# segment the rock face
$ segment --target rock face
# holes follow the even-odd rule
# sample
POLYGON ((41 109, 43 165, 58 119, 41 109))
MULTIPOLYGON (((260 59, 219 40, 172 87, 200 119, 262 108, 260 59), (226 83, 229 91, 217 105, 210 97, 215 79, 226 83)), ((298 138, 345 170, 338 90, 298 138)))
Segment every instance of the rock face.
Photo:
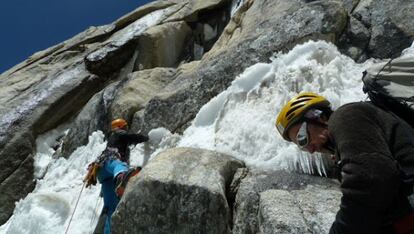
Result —
POLYGON ((307 4, 299 1, 246 1, 226 27, 223 34, 213 47, 201 60, 199 65, 190 73, 179 79, 195 79, 191 84, 173 93, 161 94, 150 101, 145 109, 141 129, 150 129, 161 126, 173 131, 182 131, 189 120, 193 119, 200 108, 215 95, 227 88, 236 75, 240 73, 249 66, 260 61, 267 61, 273 53, 308 39, 326 39, 334 43, 346 25, 346 12, 338 2, 316 2, 307 4))
POLYGON ((130 182, 126 192, 113 216, 113 233, 120 233, 230 233, 231 210, 226 197, 227 190, 237 169, 245 166, 242 162, 229 156, 206 150, 187 148, 176 148, 164 152, 156 156, 144 169, 141 173, 130 182))
POLYGON ((270 172, 252 171, 249 172, 245 169, 239 169, 235 176, 232 188, 237 190, 237 194, 235 198, 233 215, 233 233, 328 233, 331 225, 339 208, 339 203, 341 195, 337 182, 330 179, 281 171, 270 172))
POLYGON ((117 93, 110 109, 113 118, 122 117, 128 119, 132 119, 133 115, 145 107, 149 100, 158 94, 167 85, 174 80, 177 70, 173 68, 156 68, 135 72, 130 74, 128 79, 117 89, 117 93))
POLYGON ((244 167, 243 163, 229 156, 206 150, 187 148, 174 148, 161 153, 151 160, 141 173, 132 179, 126 192, 112 218, 114 233, 169 233, 173 230, 177 233, 296 233, 327 233, 339 207, 340 198, 339 183, 331 179, 280 171, 266 172, 255 170, 250 171, 244 167))
POLYGON ((104 85, 105 80, 89 73, 80 62, 71 60, 74 64, 67 63, 31 66, 26 72, 17 71, 9 76, 1 78, 2 94, 2 104, 0 108, 0 169, 0 188, 2 192, 0 210, 0 224, 7 220, 14 208, 14 202, 26 195, 34 187, 33 172, 33 157, 35 150, 35 137, 67 120, 86 103, 93 93, 104 85), (18 186, 9 186, 13 184, 18 186))
POLYGON ((146 69, 156 67, 176 67, 185 55, 184 50, 190 39, 192 31, 185 21, 181 21, 179 22, 173 22, 164 24, 150 28, 139 38, 138 47, 139 54, 136 63, 137 70, 146 69))
POLYGON ((108 128, 108 123, 110 120, 107 113, 108 105, 112 100, 115 92, 116 85, 110 85, 102 91, 94 95, 83 108, 73 121, 72 126, 68 132, 63 138, 59 156, 67 158, 78 146, 87 144, 87 140, 91 133, 100 129, 104 130, 108 128))
MULTIPOLYGON (((228 87, 235 77, 248 67, 258 62, 267 62, 273 54, 290 48, 309 39, 329 41, 337 45, 342 51, 358 61, 362 61, 371 56, 381 58, 398 56, 414 39, 414 2, 402 0, 389 1, 383 0, 304 1, 264 0, 211 0, 160 0, 141 7, 111 24, 98 27, 92 27, 70 39, 46 50, 36 53, 25 61, 0 75, 0 191, 5 191, 0 194, 0 224, 4 223, 10 216, 14 208, 14 202, 25 196, 34 187, 33 172, 33 156, 36 151, 35 140, 37 136, 64 123, 70 127, 64 138, 60 155, 67 157, 79 146, 86 143, 88 135, 98 129, 106 133, 109 120, 115 117, 121 117, 129 120, 131 131, 147 133, 152 128, 164 127, 173 132, 181 132, 185 129, 201 107, 213 97, 228 87), (241 3, 240 8, 232 15, 230 7, 241 3)), ((262 196, 267 199, 278 193, 287 200, 298 199, 298 194, 281 192, 279 188, 273 188, 262 196)), ((264 214, 271 212, 263 201, 261 221, 275 219, 264 214)), ((267 231, 266 227, 256 226, 254 230, 267 231)))
POLYGON ((414 38, 414 27, 413 23, 414 17, 412 13, 414 9, 414 2, 398 0, 397 1, 375 0, 367 0, 351 1, 347 1, 343 0, 345 5, 354 7, 348 7, 350 18, 346 32, 341 39, 342 41, 340 44, 342 50, 356 60, 364 60, 369 57, 382 58, 393 58, 398 57, 403 49, 410 46, 414 38))
MULTIPOLYGON (((35 151, 35 140, 36 136, 72 119, 70 130, 64 141, 62 155, 67 157, 77 147, 85 143, 88 135, 99 128, 105 132, 110 118, 109 109, 112 102, 114 90, 108 85, 114 81, 124 80, 133 70, 138 57, 138 42, 141 36, 151 26, 174 20, 181 21, 168 23, 174 25, 179 24, 178 31, 171 31, 169 27, 159 26, 169 30, 166 34, 168 39, 177 41, 176 53, 166 60, 160 60, 152 66, 163 65, 167 66, 178 65, 181 51, 189 33, 189 28, 183 20, 189 17, 194 21, 198 19, 197 14, 207 10, 214 11, 217 7, 221 9, 224 1, 220 1, 192 4, 193 8, 188 6, 188 2, 158 1, 140 8, 110 25, 98 27, 93 27, 71 39, 49 49, 35 54, 27 60, 2 74, 0 78, 0 124, 1 128, 0 133, 0 189, 5 192, 0 195, 0 224, 4 223, 11 214, 14 208, 14 202, 25 196, 34 187, 33 172, 33 155, 35 151), (106 91, 95 95, 107 86, 106 91), (10 184, 19 184, 19 186, 10 186, 10 184)), ((163 43, 155 45, 159 51, 153 54, 165 55, 164 47, 158 47, 163 43)), ((140 59, 150 62, 152 58, 142 58, 142 54, 153 55, 142 50, 140 59)))

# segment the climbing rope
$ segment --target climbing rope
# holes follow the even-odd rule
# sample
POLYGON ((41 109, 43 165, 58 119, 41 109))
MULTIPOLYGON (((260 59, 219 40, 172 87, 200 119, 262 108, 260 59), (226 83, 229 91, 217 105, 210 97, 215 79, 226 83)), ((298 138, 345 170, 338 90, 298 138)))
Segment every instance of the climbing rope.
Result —
POLYGON ((97 209, 99 204, 100 204, 101 198, 99 198, 99 200, 98 198, 95 206, 93 215, 91 221, 90 225, 93 225, 95 220, 97 216, 97 211, 98 213, 97 209))
POLYGON ((86 183, 84 182, 81 190, 79 194, 78 198, 76 202, 75 207, 72 213, 71 217, 69 221, 69 223, 66 229, 65 234, 67 234, 72 221, 73 217, 78 205, 78 203, 80 199, 81 195, 86 183))

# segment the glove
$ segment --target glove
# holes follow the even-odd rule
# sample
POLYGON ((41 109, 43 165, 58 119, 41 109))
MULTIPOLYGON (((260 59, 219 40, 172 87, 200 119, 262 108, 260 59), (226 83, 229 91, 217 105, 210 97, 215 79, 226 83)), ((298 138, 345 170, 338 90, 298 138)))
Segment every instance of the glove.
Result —
POLYGON ((97 173, 99 169, 99 164, 95 162, 94 162, 88 165, 88 172, 83 181, 84 182, 86 183, 86 188, 87 188, 92 185, 96 185, 97 181, 97 173))

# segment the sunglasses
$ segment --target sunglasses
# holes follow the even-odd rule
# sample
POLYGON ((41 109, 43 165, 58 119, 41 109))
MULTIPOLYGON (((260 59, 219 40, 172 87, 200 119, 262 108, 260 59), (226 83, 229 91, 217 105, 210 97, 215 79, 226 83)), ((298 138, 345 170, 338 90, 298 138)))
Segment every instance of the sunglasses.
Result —
POLYGON ((303 122, 296 136, 296 140, 298 147, 302 149, 306 147, 309 143, 309 135, 307 129, 307 123, 305 122, 303 122))

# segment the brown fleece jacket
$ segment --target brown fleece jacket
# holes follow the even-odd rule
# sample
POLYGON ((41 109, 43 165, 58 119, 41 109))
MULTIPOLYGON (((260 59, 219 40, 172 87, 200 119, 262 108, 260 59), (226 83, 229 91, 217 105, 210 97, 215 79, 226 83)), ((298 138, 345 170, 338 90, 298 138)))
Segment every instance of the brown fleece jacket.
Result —
POLYGON ((341 107, 332 114, 329 120, 328 125, 330 136, 335 146, 337 156, 340 160, 341 174, 341 190, 343 194, 339 211, 329 233, 389 233, 393 222, 408 214, 411 208, 406 197, 408 188, 413 188, 406 185, 414 180, 414 130, 406 123, 393 114, 385 111, 368 102, 360 102, 345 105, 341 107))

